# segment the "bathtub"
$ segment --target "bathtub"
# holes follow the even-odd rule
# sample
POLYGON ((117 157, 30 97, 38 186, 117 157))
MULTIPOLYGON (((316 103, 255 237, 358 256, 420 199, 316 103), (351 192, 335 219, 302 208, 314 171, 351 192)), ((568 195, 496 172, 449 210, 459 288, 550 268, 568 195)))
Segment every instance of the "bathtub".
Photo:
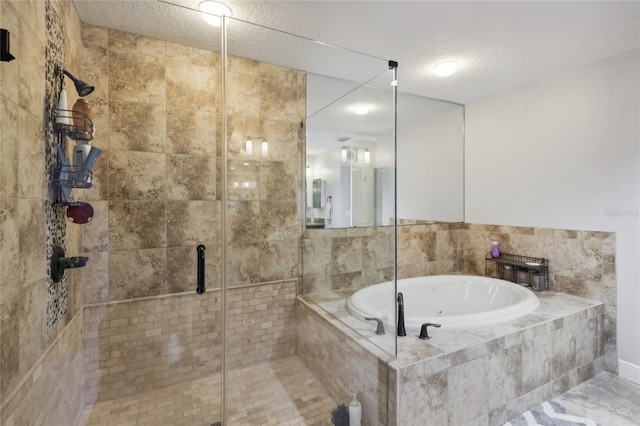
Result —
MULTIPOLYGON (((404 300, 405 326, 407 332, 418 332, 423 323, 431 322, 443 325, 440 330, 454 330, 475 328, 498 324, 530 314, 539 307, 539 300, 535 293, 520 285, 507 281, 479 276, 455 275, 437 275, 402 279, 398 280, 398 292, 402 292, 404 300)), ((365 317, 375 317, 383 320, 387 330, 395 330, 395 313, 396 307, 393 280, 357 290, 347 301, 347 309, 351 315, 363 321, 365 317)))

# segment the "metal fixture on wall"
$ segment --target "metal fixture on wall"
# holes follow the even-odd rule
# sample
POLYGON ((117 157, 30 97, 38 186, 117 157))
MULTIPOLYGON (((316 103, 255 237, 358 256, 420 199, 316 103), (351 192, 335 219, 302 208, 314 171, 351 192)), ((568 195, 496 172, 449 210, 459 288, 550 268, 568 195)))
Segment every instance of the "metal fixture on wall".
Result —
POLYGON ((0 29, 0 60, 8 62, 16 58, 10 53, 10 34, 8 30, 4 29, 0 29))
POLYGON ((90 94, 94 91, 95 87, 83 81, 76 78, 70 73, 66 70, 62 68, 62 72, 71 79, 74 83, 77 92, 80 97, 84 97, 90 94))
POLYGON ((50 263, 51 277, 54 283, 60 282, 62 279, 66 269, 84 267, 88 261, 88 257, 79 256, 73 257, 65 257, 65 250, 60 246, 54 247, 50 263))

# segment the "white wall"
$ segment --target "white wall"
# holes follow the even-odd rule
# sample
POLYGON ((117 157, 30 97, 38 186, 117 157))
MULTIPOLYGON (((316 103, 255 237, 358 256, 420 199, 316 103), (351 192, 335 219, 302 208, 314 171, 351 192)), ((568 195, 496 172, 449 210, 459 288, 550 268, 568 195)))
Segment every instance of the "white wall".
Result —
POLYGON ((397 148, 398 162, 397 177, 398 181, 397 198, 398 218, 452 222, 464 221, 463 192, 463 157, 464 119, 462 107, 451 105, 449 110, 416 122, 398 125, 398 144, 397 148))
POLYGON ((616 232, 616 257, 618 300, 618 354, 620 359, 640 366, 640 134, 640 55, 637 49, 471 104, 466 109, 465 221, 471 223, 512 225, 616 232))

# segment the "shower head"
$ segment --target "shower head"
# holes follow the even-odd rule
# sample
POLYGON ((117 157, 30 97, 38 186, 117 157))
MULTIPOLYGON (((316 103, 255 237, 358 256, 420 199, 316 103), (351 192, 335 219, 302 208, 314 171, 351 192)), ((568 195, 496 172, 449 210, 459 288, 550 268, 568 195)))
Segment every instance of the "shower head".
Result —
POLYGON ((74 77, 73 75, 66 70, 62 69, 63 73, 66 75, 74 82, 76 90, 79 96, 82 97, 86 96, 93 92, 95 88, 87 83, 74 77))

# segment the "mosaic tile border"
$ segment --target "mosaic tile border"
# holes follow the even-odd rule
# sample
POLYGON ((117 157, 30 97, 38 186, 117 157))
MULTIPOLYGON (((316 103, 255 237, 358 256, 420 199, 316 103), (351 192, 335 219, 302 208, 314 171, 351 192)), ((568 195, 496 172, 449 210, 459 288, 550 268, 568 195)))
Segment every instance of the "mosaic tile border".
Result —
POLYGON ((47 331, 50 332, 57 323, 67 312, 67 280, 65 275, 61 280, 55 284, 51 278, 51 269, 50 264, 54 246, 60 246, 64 247, 66 234, 64 211, 63 207, 52 203, 54 191, 49 171, 56 163, 55 137, 52 120, 48 119, 50 112, 54 110, 57 104, 57 97, 63 85, 63 76, 56 72, 56 68, 64 63, 65 52, 64 48, 65 34, 62 22, 48 0, 45 6, 47 41, 45 52, 45 77, 46 83, 44 135, 46 168, 45 173, 45 186, 48 191, 48 197, 45 201, 46 245, 47 263, 47 331))

